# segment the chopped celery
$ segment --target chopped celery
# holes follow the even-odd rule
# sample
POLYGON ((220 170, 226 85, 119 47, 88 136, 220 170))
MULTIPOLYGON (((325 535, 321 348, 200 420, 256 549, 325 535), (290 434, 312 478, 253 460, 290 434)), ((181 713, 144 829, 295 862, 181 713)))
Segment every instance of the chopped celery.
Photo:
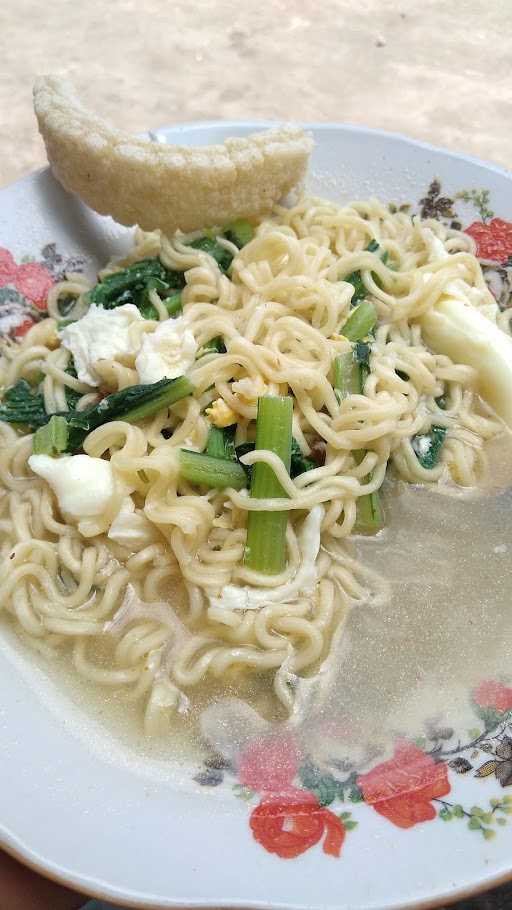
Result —
POLYGON ((359 497, 356 504, 357 510, 357 515, 354 527, 354 532, 361 534, 375 534, 385 526, 384 515, 379 493, 377 491, 359 497))
POLYGON ((234 442, 234 438, 236 427, 232 426, 224 428, 219 428, 212 425, 209 430, 207 439, 206 454, 218 458, 223 458, 233 461, 237 461, 234 442))
POLYGON ((54 414, 50 419, 47 424, 37 429, 33 437, 33 454, 58 455, 66 451, 68 444, 69 428, 65 418, 54 414))
POLYGON ((365 338, 371 331, 374 327, 377 321, 377 313, 373 304, 367 301, 363 301, 354 309, 341 330, 342 334, 349 340, 353 342, 359 341, 365 338))
POLYGON ((358 341, 351 350, 337 356, 334 361, 334 388, 340 400, 352 394, 363 394, 365 381, 370 371, 369 362, 370 348, 368 344, 358 341))
MULTIPOLYGON (((280 512, 270 511, 250 511, 248 517, 248 524, 245 563, 250 569, 270 575, 278 574, 284 569, 286 561, 285 539, 288 516, 287 511, 280 512)), ((289 397, 265 396, 258 400, 258 405, 255 449, 266 449, 272 451, 283 461, 286 471, 290 472, 292 437, 293 400, 289 397)), ((272 469, 266 464, 259 462, 253 466, 251 489, 251 498, 281 498, 286 496, 272 469)))
MULTIPOLYGON (((366 494, 357 499, 356 504, 357 513, 354 528, 354 533, 369 535, 375 534, 384 527, 385 521, 383 509, 378 491, 366 494)), ((366 453, 365 450, 359 450, 353 453, 358 464, 362 461, 366 453)), ((372 475, 370 474, 366 479, 366 483, 370 480, 372 475)))
POLYGON ((181 476, 190 482, 196 484, 203 485, 209 488, 222 489, 230 487, 238 490, 247 486, 247 479, 243 467, 237 462, 185 449, 180 449, 180 470, 181 476))

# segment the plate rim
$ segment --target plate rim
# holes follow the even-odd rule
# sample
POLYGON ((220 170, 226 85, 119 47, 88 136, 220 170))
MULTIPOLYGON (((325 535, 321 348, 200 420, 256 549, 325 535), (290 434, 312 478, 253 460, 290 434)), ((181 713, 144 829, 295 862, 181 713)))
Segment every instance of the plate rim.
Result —
MULTIPOLYGON (((119 896, 81 881, 80 876, 69 873, 54 864, 55 868, 38 861, 37 855, 15 837, 0 822, 0 847, 9 855, 22 864, 55 883, 76 890, 88 898, 117 903, 121 907, 132 908, 136 910, 161 910, 166 906, 174 908, 185 907, 189 910, 206 910, 210 908, 234 908, 241 905, 237 901, 189 901, 165 897, 165 904, 119 896)), ((464 161, 482 168, 512 182, 512 171, 491 161, 460 151, 453 150, 396 132, 340 121, 292 121, 297 125, 307 130, 344 132, 366 137, 369 141, 378 137, 439 155, 454 161, 464 161)), ((463 886, 432 898, 414 900, 396 905, 396 910, 433 910, 443 905, 451 905, 461 900, 471 898, 512 881, 512 858, 509 870, 481 878, 477 884, 463 886)), ((164 133, 174 132, 178 140, 179 133, 220 128, 239 128, 250 129, 255 132, 279 126, 288 121, 276 120, 242 120, 206 119, 176 123, 148 130, 144 135, 156 142, 165 144, 164 133)), ((38 175, 51 170, 48 164, 0 187, 0 193, 14 186, 30 182, 38 175)), ((242 906, 247 910, 268 910, 269 902, 245 901, 242 906)), ((272 905, 277 908, 297 907, 293 900, 288 905, 280 902, 272 905)))

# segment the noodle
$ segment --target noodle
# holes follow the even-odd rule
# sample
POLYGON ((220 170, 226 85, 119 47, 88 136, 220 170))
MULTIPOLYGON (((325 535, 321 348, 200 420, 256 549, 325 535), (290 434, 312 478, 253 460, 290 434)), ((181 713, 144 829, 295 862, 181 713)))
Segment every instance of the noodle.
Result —
MULTIPOLYGON (((120 483, 130 490, 138 513, 149 528, 146 543, 130 550, 108 538, 111 516, 91 525, 86 537, 63 518, 49 486, 28 469, 32 440, 0 422, 0 522, 3 564, 0 602, 32 641, 52 654, 69 647, 77 673, 99 685, 126 690, 128 699, 143 700, 146 731, 159 734, 167 728, 175 711, 186 711, 191 688, 208 676, 228 679, 236 672, 273 674, 276 699, 292 714, 298 675, 312 673, 328 656, 350 605, 386 602, 387 583, 351 557, 345 543, 355 528, 358 498, 378 490, 390 465, 397 477, 412 483, 450 482, 472 487, 484 467, 484 442, 499 431, 502 423, 485 409, 473 390, 474 371, 426 348, 418 318, 436 302, 452 281, 463 281, 472 291, 472 304, 496 322, 497 309, 486 286, 469 236, 432 221, 421 221, 371 200, 341 208, 324 200, 306 199, 289 209, 281 207, 259 225, 254 239, 240 250, 223 238, 217 239, 234 257, 229 278, 210 255, 189 245, 198 234, 169 237, 138 231, 134 250, 122 261, 109 263, 100 278, 148 256, 158 256, 168 269, 186 270, 182 308, 199 350, 189 374, 196 394, 136 426, 119 420, 98 427, 84 439, 85 454, 108 459, 120 483), (287 498, 251 499, 245 491, 200 491, 179 477, 179 447, 204 450, 210 424, 205 410, 220 398, 236 417, 236 444, 253 439, 258 397, 265 394, 294 395, 293 434, 306 457, 315 440, 323 442, 326 462, 292 479, 275 453, 260 449, 243 457, 246 466, 264 461, 274 471, 287 498), (380 319, 371 342, 370 371, 362 392, 339 400, 333 388, 333 358, 347 349, 340 331, 350 312, 353 287, 346 279, 357 271, 380 319), (249 510, 287 511, 288 565, 277 578, 250 570, 242 564, 249 510), (316 561, 316 585, 307 592, 295 584, 305 560, 300 533, 313 509, 321 525, 321 549, 316 561), (411 440, 434 425, 447 430, 439 464, 427 469, 419 462, 411 440), (240 585, 258 588, 259 608, 230 606, 225 591, 240 585), (213 353, 205 346, 219 335, 225 341, 226 353, 213 353), (432 248, 440 241, 450 257, 439 261, 432 248), (379 244, 379 254, 366 249, 372 240, 379 244), (272 589, 293 593, 272 598, 272 589)), ((33 327, 20 345, 6 349, 0 373, 5 386, 42 372, 41 389, 47 414, 65 410, 67 389, 78 394, 78 410, 98 400, 98 392, 72 375, 69 351, 60 346, 56 328, 61 301, 68 300, 71 319, 85 315, 89 285, 82 276, 72 275, 49 291, 48 319, 33 327)), ((104 389, 118 391, 138 382, 134 353, 94 364, 104 389)), ((158 318, 135 324, 139 340, 169 316, 157 292, 149 296, 158 318)))

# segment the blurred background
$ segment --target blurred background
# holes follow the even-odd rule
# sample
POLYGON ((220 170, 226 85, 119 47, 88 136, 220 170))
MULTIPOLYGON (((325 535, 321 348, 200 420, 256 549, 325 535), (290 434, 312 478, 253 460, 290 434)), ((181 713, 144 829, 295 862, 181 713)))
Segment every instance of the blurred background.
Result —
POLYGON ((0 8, 0 134, 2 138, 0 184, 7 184, 46 162, 32 113, 31 90, 35 74, 58 71, 72 79, 85 103, 120 127, 135 131, 195 119, 274 119, 346 121, 403 133, 511 166, 512 134, 511 50, 512 0, 392 0, 322 0, 197 0, 193 2, 147 0, 142 4, 133 0, 85 0, 81 4, 68 0, 7 0, 0 8))

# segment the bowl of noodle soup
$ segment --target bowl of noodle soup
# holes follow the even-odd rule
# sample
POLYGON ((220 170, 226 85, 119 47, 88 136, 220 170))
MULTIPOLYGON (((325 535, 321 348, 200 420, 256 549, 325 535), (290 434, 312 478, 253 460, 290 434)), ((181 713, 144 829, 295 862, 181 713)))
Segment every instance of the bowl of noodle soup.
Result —
MULTIPOLYGON (((0 823, 1 845, 25 862, 89 894, 132 907, 210 906, 375 909, 431 906, 510 876, 512 789, 512 683, 509 616, 512 458, 511 415, 512 183, 499 168, 386 134, 337 125, 311 125, 315 145, 305 190, 282 201, 266 217, 174 236, 120 227, 65 193, 46 169, 2 191, 0 481, 4 800, 0 823)), ((205 144, 254 131, 259 125, 212 123, 155 131, 154 141, 205 144)))

